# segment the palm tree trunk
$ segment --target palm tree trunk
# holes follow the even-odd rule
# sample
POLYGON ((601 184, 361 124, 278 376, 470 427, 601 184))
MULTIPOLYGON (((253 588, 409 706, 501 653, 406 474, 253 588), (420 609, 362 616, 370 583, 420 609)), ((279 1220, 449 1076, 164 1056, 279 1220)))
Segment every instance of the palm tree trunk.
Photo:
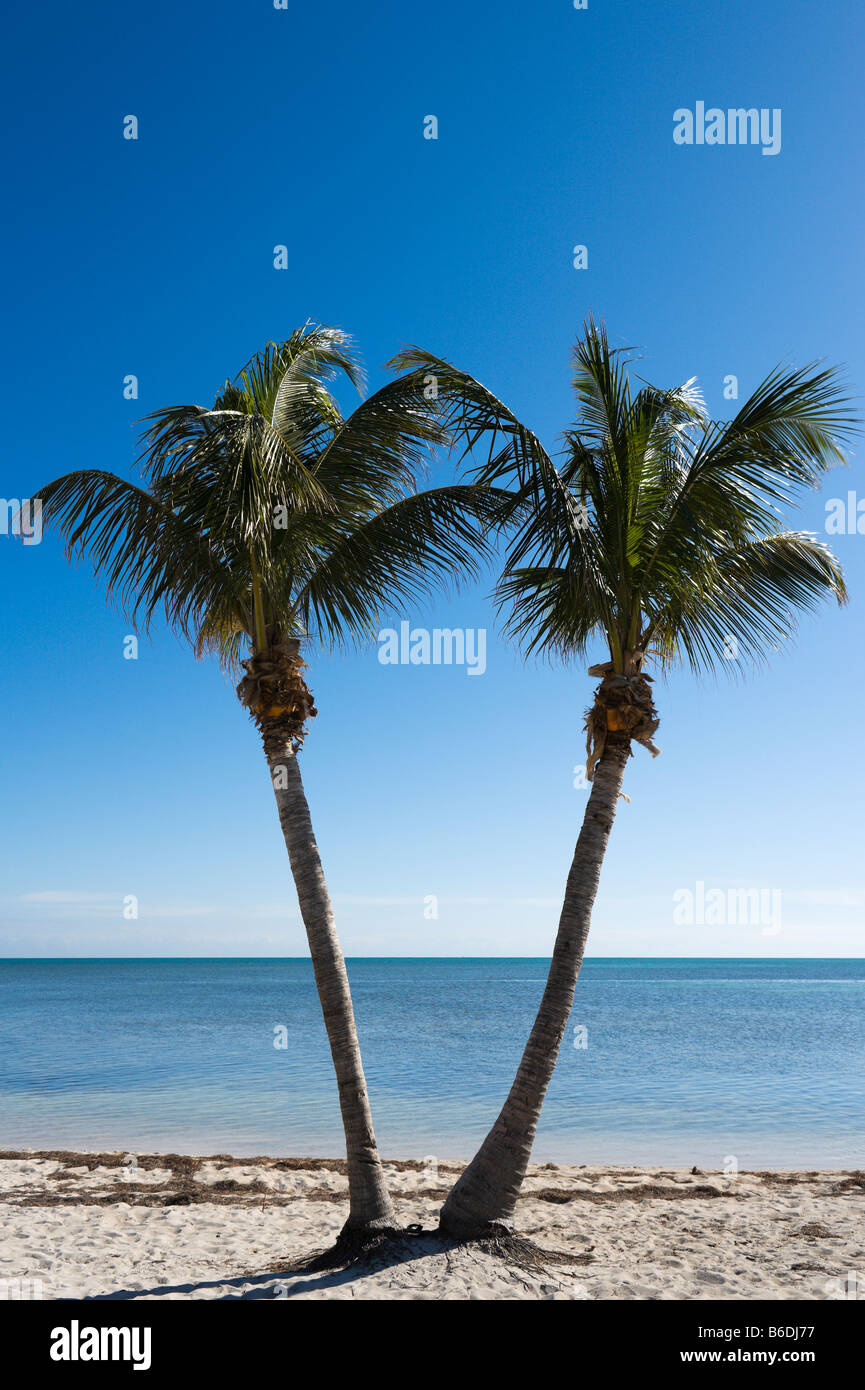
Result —
POLYGON ((338 1083, 339 1099, 346 1140, 350 1209, 344 1232, 384 1231, 396 1227, 396 1220, 377 1149, 345 963, 338 936, 296 754, 287 739, 280 751, 271 740, 267 755, 281 823, 309 945, 317 988, 338 1083))
POLYGON ((552 1075, 571 1010, 576 982, 582 961, 603 859, 616 810, 630 745, 627 736, 608 733, 604 752, 594 771, 594 778, 568 879, 553 956, 542 1001, 513 1084, 501 1112, 476 1155, 452 1189, 440 1215, 441 1228, 457 1236, 484 1235, 506 1224, 512 1216, 528 1164, 545 1093, 552 1075))

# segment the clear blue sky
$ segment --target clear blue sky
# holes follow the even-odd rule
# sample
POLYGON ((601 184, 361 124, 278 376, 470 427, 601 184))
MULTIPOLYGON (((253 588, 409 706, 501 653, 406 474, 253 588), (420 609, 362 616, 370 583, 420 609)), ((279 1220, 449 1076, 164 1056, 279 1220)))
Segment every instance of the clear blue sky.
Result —
MULTIPOLYGON (((384 361, 406 341, 445 355, 483 379, 552 445, 572 416, 568 354, 586 311, 605 317, 613 341, 645 350, 640 372, 664 385, 698 374, 713 414, 729 415, 722 379, 735 373, 742 398, 778 359, 841 361, 858 396, 863 384, 862 10, 851 1, 733 0, 724 5, 593 0, 580 12, 567 0, 297 5, 280 12, 268 0, 75 8, 53 1, 9 16, 4 90, 6 174, 3 495, 25 497, 55 474, 86 465, 132 473, 137 418, 166 403, 203 402, 258 348, 310 317, 349 329, 362 347, 375 387, 384 361), (708 106, 782 109, 782 149, 674 145, 673 111, 708 106), (290 269, 273 269, 274 245, 288 245, 290 269), (122 139, 122 119, 138 116, 139 140, 122 139), (574 245, 588 246, 588 270, 572 268, 574 245), (139 400, 123 400, 123 378, 137 375, 139 400), (422 138, 428 114, 439 118, 439 140, 422 138)), ((54 536, 30 548, 0 535, 3 607, 0 952, 11 955, 305 954, 305 942, 258 739, 223 678, 158 627, 136 661, 123 660, 124 621, 109 611, 87 568, 69 569, 54 536), (120 903, 136 894, 141 916, 124 921, 120 903)), ((471 679, 462 668, 380 666, 374 652, 311 663, 319 714, 303 755, 304 774, 347 955, 541 955, 548 952, 586 794, 572 785, 592 683, 583 670, 526 666, 495 637, 487 584, 413 615, 417 624, 490 628, 486 674, 471 679), (426 896, 437 896, 438 918, 424 917, 426 896)), ((865 535, 833 536, 853 593, 849 608, 804 621, 797 645, 748 682, 695 683, 685 672, 659 687, 661 759, 636 751, 606 866, 589 951, 601 955, 863 955, 862 819, 865 535), (672 894, 697 886, 782 891, 783 927, 675 925, 672 894)), ((822 533, 827 499, 865 490, 861 457, 807 501, 795 524, 822 533)))

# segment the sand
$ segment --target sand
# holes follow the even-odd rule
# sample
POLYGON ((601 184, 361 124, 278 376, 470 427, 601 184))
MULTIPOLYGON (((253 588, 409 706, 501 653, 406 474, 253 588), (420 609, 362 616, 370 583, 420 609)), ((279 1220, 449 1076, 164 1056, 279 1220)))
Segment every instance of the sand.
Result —
POLYGON ((344 1162, 329 1160, 26 1152, 0 1155, 0 1297, 145 1299, 184 1298, 668 1300, 747 1299, 817 1300, 865 1297, 865 1172, 714 1173, 674 1169, 545 1165, 531 1167, 517 1211, 515 1229, 549 1251, 569 1254, 577 1262, 522 1270, 474 1247, 455 1247, 435 1234, 438 1209, 462 1164, 407 1161, 385 1165, 401 1223, 426 1229, 390 1246, 359 1269, 313 1274, 292 1273, 293 1262, 331 1243, 346 1215, 344 1162))

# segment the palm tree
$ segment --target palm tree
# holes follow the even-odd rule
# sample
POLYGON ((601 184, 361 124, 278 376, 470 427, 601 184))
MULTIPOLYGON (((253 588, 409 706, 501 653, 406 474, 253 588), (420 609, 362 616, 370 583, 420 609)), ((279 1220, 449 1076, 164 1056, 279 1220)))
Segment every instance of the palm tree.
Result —
POLYGON ((434 374, 452 426, 472 448, 486 435, 491 453, 475 474, 480 483, 509 480, 511 540, 496 595, 507 613, 506 628, 525 650, 565 659, 584 658, 591 639, 602 639, 610 658, 588 671, 601 679, 586 717, 589 796, 568 879, 546 988, 511 1090, 487 1138, 452 1190, 441 1213, 442 1227, 455 1234, 485 1233, 508 1225, 525 1175, 541 1109, 570 1013, 603 861, 633 740, 657 755, 654 736, 658 724, 647 661, 665 669, 682 657, 695 670, 728 663, 733 637, 740 657, 759 663, 795 628, 795 610, 811 608, 826 595, 845 601, 844 581, 836 558, 810 534, 781 530, 777 512, 800 489, 817 485, 825 469, 844 460, 840 447, 854 425, 833 369, 774 369, 728 424, 710 423, 693 380, 673 390, 632 389, 623 353, 611 349, 604 329, 589 319, 576 349, 574 385, 580 412, 578 425, 564 434, 564 448, 555 465, 536 437, 480 383, 420 349, 408 349, 392 365, 434 374))
POLYGON ((212 408, 184 405, 156 411, 142 437, 142 487, 105 471, 83 470, 62 476, 40 490, 44 519, 59 526, 69 557, 86 554, 118 608, 144 629, 161 609, 173 630, 193 643, 197 656, 214 653, 226 669, 244 668, 237 694, 260 730, 305 928, 337 1078, 347 1149, 350 1209, 344 1239, 393 1228, 395 1220, 376 1145, 347 975, 297 758, 309 719, 317 713, 303 675, 302 643, 315 636, 327 645, 364 642, 375 630, 382 607, 419 599, 439 580, 474 573, 484 547, 480 532, 490 515, 491 493, 457 484, 418 492, 415 484, 428 452, 446 436, 422 374, 412 373, 384 386, 344 419, 327 384, 340 374, 360 389, 362 374, 349 337, 337 329, 307 324, 281 343, 270 343, 220 392, 212 408))

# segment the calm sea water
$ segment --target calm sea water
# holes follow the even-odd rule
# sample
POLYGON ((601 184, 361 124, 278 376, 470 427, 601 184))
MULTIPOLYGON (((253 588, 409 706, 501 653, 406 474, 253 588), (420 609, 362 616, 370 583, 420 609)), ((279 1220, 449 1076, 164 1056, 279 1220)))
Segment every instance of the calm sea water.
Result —
MULTIPOLYGON (((734 1154, 740 1166, 865 1167, 865 960, 724 960, 592 959, 582 969, 571 1023, 542 1117, 534 1157, 545 1161, 721 1165, 734 1154), (588 1047, 574 1048, 575 1026, 586 1027, 588 1047)), ((0 1146, 324 1155, 342 1152, 342 1136, 326 1038, 308 961, 291 959, 0 961, 0 1146), (277 1026, 287 1028, 287 1048, 273 1047, 277 1026)), ((468 1157, 482 1138, 508 1089, 542 991, 547 962, 529 959, 367 959, 348 962, 380 1147, 389 1156, 468 1157)))

